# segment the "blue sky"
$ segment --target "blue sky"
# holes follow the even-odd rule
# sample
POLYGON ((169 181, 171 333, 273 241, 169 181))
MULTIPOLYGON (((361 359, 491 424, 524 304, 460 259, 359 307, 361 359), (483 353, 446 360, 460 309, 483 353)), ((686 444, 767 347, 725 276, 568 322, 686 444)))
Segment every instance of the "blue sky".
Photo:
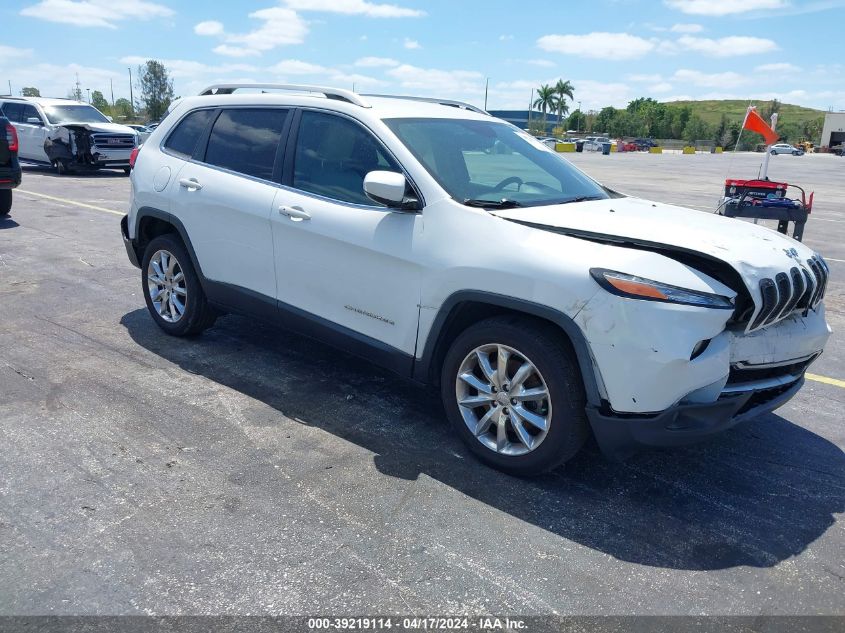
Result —
POLYGON ((821 108, 845 109, 845 0, 592 0, 588 2, 463 0, 243 0, 237 3, 189 0, 4 0, 0 9, 3 36, 0 43, 0 93, 34 84, 46 96, 67 96, 78 74, 82 89, 100 90, 109 98, 109 79, 113 80, 115 97, 129 96, 127 69, 149 58, 163 60, 171 72, 178 95, 194 94, 208 84, 221 81, 320 83, 359 90, 459 98, 483 105, 485 78, 490 80, 488 108, 526 108, 532 87, 561 78, 572 81, 585 110, 609 105, 622 106, 640 95, 665 100, 684 98, 771 99, 821 108))

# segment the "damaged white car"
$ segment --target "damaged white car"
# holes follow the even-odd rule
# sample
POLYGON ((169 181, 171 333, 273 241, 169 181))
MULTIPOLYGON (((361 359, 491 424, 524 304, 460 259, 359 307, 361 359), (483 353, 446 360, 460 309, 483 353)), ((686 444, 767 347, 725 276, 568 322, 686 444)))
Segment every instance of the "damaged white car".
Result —
POLYGON ((607 455, 624 456, 640 446, 674 446, 694 441, 781 406, 801 388, 806 368, 820 355, 830 334, 822 303, 829 273, 825 260, 803 244, 761 226, 622 195, 598 184, 527 134, 468 105, 455 102, 356 94, 338 89, 263 85, 251 88, 295 90, 299 93, 231 94, 240 86, 216 86, 202 96, 183 99, 139 151, 133 172, 130 214, 121 221, 127 255, 141 270, 142 289, 153 321, 175 337, 199 333, 225 311, 257 315, 375 362, 416 381, 439 385, 447 417, 470 449, 486 463, 516 474, 532 474, 571 459, 592 432, 607 455))
POLYGON ((139 143, 139 136, 136 131, 125 125, 116 124, 91 105, 71 100, 34 97, 0 97, 0 108, 16 129, 20 140, 20 159, 28 163, 51 165, 61 174, 77 171, 89 171, 101 169, 120 169, 128 174, 130 170, 129 160, 131 152, 139 143))

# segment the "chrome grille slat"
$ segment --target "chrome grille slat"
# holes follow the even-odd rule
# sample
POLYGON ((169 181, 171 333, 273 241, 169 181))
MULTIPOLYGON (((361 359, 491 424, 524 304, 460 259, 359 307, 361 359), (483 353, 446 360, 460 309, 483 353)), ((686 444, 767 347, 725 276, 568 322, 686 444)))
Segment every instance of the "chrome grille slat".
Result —
POLYGON ((101 133, 93 133, 91 136, 93 146, 98 148, 107 149, 134 149, 135 139, 134 135, 123 134, 101 133))
POLYGON ((745 330, 749 332, 773 324, 787 317, 794 312, 815 309, 824 297, 830 272, 826 262, 817 254, 798 267, 793 267, 787 272, 778 273, 774 279, 764 278, 759 281, 760 297, 758 310, 753 320, 745 330))

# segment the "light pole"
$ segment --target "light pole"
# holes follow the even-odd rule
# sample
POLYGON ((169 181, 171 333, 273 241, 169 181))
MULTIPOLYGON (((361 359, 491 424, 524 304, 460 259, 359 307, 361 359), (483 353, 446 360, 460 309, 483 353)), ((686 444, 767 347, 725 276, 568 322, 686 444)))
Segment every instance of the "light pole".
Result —
POLYGON ((577 121, 577 131, 580 132, 580 121, 583 116, 583 114, 581 108, 581 102, 579 99, 578 104, 579 117, 577 121))
POLYGON ((87 98, 88 104, 91 104, 91 92, 90 88, 86 88, 87 94, 88 100, 87 98))
POLYGON ((134 98, 133 93, 132 78, 131 67, 128 67, 129 76, 130 98, 130 113, 133 120, 135 116, 134 113, 134 98))

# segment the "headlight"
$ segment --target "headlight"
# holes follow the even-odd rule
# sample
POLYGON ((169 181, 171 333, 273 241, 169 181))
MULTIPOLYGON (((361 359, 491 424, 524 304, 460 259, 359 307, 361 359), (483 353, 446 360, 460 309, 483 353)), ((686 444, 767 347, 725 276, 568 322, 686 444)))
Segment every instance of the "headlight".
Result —
POLYGON ((589 274, 607 291, 619 296, 635 299, 663 302, 719 309, 734 309, 733 300, 725 296, 682 288, 624 273, 598 268, 592 268, 589 274))

